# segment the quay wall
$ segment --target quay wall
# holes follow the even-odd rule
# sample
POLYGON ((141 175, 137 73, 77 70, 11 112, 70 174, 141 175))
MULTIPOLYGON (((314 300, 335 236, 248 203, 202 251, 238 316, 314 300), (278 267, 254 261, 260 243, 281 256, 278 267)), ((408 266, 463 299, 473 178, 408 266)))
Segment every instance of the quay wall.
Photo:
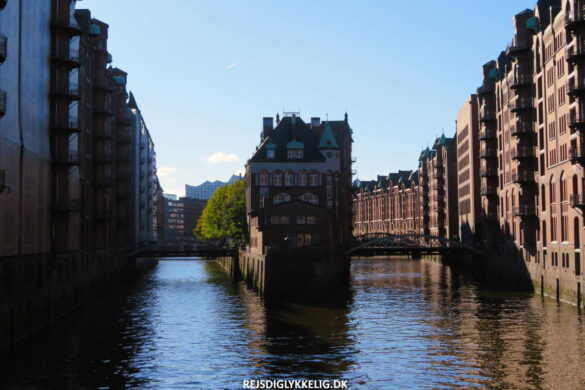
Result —
POLYGON ((7 257, 2 259, 0 294, 0 350, 5 349, 26 338, 107 291, 151 268, 158 262, 155 258, 131 258, 112 252, 103 252, 90 256, 79 253, 66 257, 56 258, 46 255, 7 257))

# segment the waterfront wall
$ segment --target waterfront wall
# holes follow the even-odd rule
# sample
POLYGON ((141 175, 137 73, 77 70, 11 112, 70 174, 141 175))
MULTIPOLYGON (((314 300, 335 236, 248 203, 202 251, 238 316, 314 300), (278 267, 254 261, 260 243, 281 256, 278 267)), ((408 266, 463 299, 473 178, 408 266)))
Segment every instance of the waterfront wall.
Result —
POLYGON ((40 330, 94 298, 144 271, 153 267, 158 261, 153 258, 127 258, 123 255, 112 253, 107 254, 103 253, 92 257, 80 255, 75 257, 53 259, 46 256, 33 256, 6 258, 2 259, 2 292, 0 296, 0 351, 40 330))

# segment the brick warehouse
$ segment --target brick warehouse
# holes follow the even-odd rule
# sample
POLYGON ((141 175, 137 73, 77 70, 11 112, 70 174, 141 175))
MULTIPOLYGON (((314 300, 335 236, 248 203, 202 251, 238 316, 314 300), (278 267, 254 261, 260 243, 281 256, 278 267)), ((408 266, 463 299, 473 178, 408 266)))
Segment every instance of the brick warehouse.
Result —
MULTIPOLYGON (((534 10, 524 10, 513 17, 514 34, 511 42, 497 59, 483 65, 481 86, 468 98, 457 116, 457 130, 454 139, 441 147, 439 140, 421 153, 417 179, 401 184, 418 194, 417 216, 412 232, 455 238, 484 250, 489 268, 503 274, 526 276, 535 288, 554 296, 573 301, 582 302, 584 221, 585 199, 585 150, 583 134, 585 124, 585 0, 563 1, 538 1, 534 10)), ((354 190, 354 235, 370 232, 400 233, 403 219, 413 205, 400 193, 391 191, 389 176, 380 176, 375 181, 356 183, 354 190), (389 206, 397 204, 405 209, 394 212, 389 206)))

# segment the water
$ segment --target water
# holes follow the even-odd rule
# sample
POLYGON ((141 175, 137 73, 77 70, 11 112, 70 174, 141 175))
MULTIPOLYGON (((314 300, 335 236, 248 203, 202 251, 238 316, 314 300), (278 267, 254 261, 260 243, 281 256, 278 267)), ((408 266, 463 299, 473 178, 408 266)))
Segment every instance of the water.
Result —
POLYGON ((315 379, 349 379, 352 388, 377 389, 437 389, 466 388, 513 389, 585 389, 585 344, 583 317, 574 307, 535 295, 482 290, 472 278, 457 274, 438 264, 402 259, 369 259, 352 262, 352 295, 346 306, 334 308, 320 308, 292 305, 267 308, 253 292, 232 283, 214 262, 203 260, 162 260, 155 270, 120 292, 101 299, 36 336, 0 361, 0 388, 69 388, 238 389, 245 379, 274 378, 315 379))

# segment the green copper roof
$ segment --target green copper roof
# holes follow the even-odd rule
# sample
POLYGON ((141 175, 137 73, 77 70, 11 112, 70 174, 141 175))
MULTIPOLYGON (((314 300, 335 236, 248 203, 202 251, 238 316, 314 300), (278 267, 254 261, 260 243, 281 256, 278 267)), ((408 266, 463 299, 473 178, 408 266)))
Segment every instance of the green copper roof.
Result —
POLYGON ((539 21, 537 17, 529 17, 526 22, 526 26, 527 28, 532 30, 534 34, 539 32, 539 21))
POLYGON ((287 144, 287 149, 304 149, 304 144, 301 142, 294 139, 287 144))
POLYGON ((276 149, 276 145, 273 143, 269 143, 265 145, 266 149, 268 149, 272 150, 276 149))
POLYGON ((497 80, 499 77, 498 69, 496 68, 491 68, 489 72, 489 77, 495 80, 497 80))
POLYGON ((112 57, 111 53, 108 53, 107 58, 107 63, 111 63, 112 61, 112 57))
POLYGON ((126 84, 126 80, 125 77, 121 76, 114 76, 113 78, 116 83, 116 84, 120 85, 124 85, 126 84))
POLYGON ((90 36, 94 36, 93 37, 101 35, 101 30, 99 26, 95 24, 90 24, 89 32, 90 36))
POLYGON ((442 134, 442 135, 438 141, 437 144, 443 146, 445 146, 447 142, 447 140, 444 134, 442 134))
POLYGON ((331 128, 329 122, 325 122, 325 127, 320 139, 318 146, 319 149, 334 149, 339 148, 339 147, 336 141, 331 128))

